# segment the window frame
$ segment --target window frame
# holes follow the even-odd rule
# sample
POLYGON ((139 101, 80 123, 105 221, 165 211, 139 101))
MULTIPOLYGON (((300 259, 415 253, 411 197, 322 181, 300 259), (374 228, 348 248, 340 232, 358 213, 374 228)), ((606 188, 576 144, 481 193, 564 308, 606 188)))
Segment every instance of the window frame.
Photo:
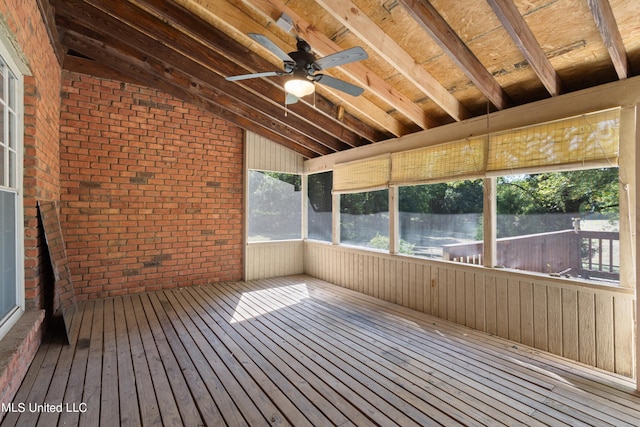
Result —
MULTIPOLYGON (((485 195, 484 186, 484 180, 477 178, 458 178, 454 176, 447 180, 430 182, 422 184, 402 185, 395 186, 398 190, 398 204, 397 208, 398 228, 398 237, 397 241, 398 247, 398 252, 400 255, 400 248, 403 235, 401 229, 401 217, 404 212, 400 210, 400 200, 401 196, 400 192, 401 188, 436 185, 470 181, 480 181, 481 190, 483 202, 482 206, 483 210, 478 215, 484 220, 484 193, 485 195)), ((433 257, 402 253, 402 255, 413 257, 420 259, 437 260, 447 260, 442 256, 433 256, 433 257)), ((484 226, 480 230, 484 232, 484 226)), ((483 232, 483 239, 481 239, 484 243, 484 234, 483 232)), ((403 239, 407 242, 410 242, 406 239, 403 239)))
MULTIPOLYGON (((6 158, 4 167, 5 176, 0 187, 0 191, 13 194, 15 198, 15 240, 14 247, 16 252, 15 263, 16 273, 15 277, 16 297, 15 306, 6 313, 0 320, 0 341, 8 333, 25 311, 25 278, 24 235, 24 190, 23 185, 24 163, 24 77, 29 71, 22 61, 16 58, 20 57, 9 42, 4 34, 0 34, 0 57, 5 67, 13 76, 13 105, 3 109, 5 125, 3 139, 7 144, 0 147, 4 152, 6 158), (6 153, 13 152, 15 156, 15 164, 12 171, 6 153), (8 140, 10 135, 9 128, 11 122, 13 129, 11 133, 13 141, 8 140), (14 115, 15 120, 9 122, 10 109, 14 115), (13 171, 13 176, 8 176, 13 171)), ((2 81, 4 95, 9 98, 9 85, 11 80, 7 76, 2 81)), ((3 105, 7 107, 5 100, 2 100, 3 105)))
POLYGON ((331 179, 333 182, 333 170, 327 170, 314 173, 303 174, 304 201, 303 202, 304 206, 303 217, 303 239, 317 242, 330 243, 333 241, 333 208, 335 199, 333 196, 333 188, 330 189, 331 195, 331 210, 329 213, 331 221, 330 233, 332 237, 327 240, 323 240, 309 236, 310 230, 310 222, 311 224, 309 213, 310 213, 309 206, 310 203, 309 198, 310 195, 309 186, 310 177, 328 173, 332 174, 331 179))
POLYGON ((286 172, 271 170, 252 168, 248 168, 246 174, 247 183, 246 190, 246 231, 245 235, 246 243, 250 245, 269 243, 282 242, 301 241, 305 239, 303 229, 306 222, 306 212, 305 205, 306 199, 305 178, 304 174, 300 173, 286 172), (251 172, 272 173, 277 173, 291 175, 296 175, 300 177, 301 184, 300 193, 300 219, 299 228, 300 232, 298 237, 294 238, 285 238, 266 240, 250 240, 250 199, 251 195, 249 189, 249 181, 251 172))
MULTIPOLYGON (((415 176, 406 182, 398 175, 396 166, 403 166, 402 155, 413 151, 429 153, 440 150, 442 146, 459 143, 468 148, 474 148, 484 140, 487 149, 492 147, 494 137, 501 137, 505 134, 558 124, 569 123, 575 119, 591 120, 591 117, 602 115, 605 121, 615 120, 614 131, 616 142, 617 153, 605 152, 601 158, 565 162, 560 164, 544 164, 520 169, 521 173, 534 174, 552 172, 562 172, 610 167, 618 167, 621 175, 632 173, 619 159, 624 157, 623 130, 623 122, 629 121, 631 112, 619 105, 600 110, 596 109, 553 120, 527 125, 462 139, 425 146, 421 148, 387 152, 344 162, 338 162, 319 168, 310 167, 313 171, 304 174, 319 173, 337 169, 345 175, 344 186, 334 189, 333 218, 333 245, 372 251, 380 251, 366 247, 349 245, 341 243, 340 228, 340 198, 341 194, 389 189, 389 250, 382 252, 422 260, 426 258, 413 255, 399 253, 400 242, 399 221, 399 187, 407 185, 425 184, 472 179, 483 179, 483 263, 474 267, 499 268, 495 261, 497 250, 497 177, 511 175, 514 170, 501 170, 478 167, 477 162, 473 162, 474 171, 459 171, 454 168, 453 173, 417 180, 415 176), (377 174, 372 172, 385 158, 389 159, 389 168, 378 168, 377 174), (360 185, 354 177, 363 172, 367 178, 364 185, 360 185)), ((629 287, 634 285, 628 279, 623 281, 623 269, 630 270, 621 258, 620 263, 620 282, 613 285, 593 279, 573 278, 569 280, 593 284, 600 286, 629 287)), ((621 221, 631 207, 622 208, 623 188, 628 192, 627 185, 620 185, 619 194, 621 201, 620 215, 621 221)), ((547 278, 548 274, 519 270, 509 270, 522 274, 539 275, 547 278)), ((434 258, 434 262, 455 262, 434 258)), ((620 246, 622 244, 622 225, 620 246)), ((630 272, 625 271, 627 277, 630 272)))
MULTIPOLYGON (((581 277, 572 277, 586 282, 593 283, 616 286, 620 286, 620 267, 621 259, 619 251, 620 249, 620 204, 618 204, 618 214, 617 218, 618 224, 617 230, 618 236, 617 245, 612 244, 612 249, 617 246, 618 258, 611 256, 611 262, 617 261, 617 266, 614 262, 611 267, 617 267, 617 272, 600 270, 601 277, 597 278, 581 277), (619 279, 606 278, 603 276, 607 273, 617 273, 619 279)), ((568 231, 570 227, 559 230, 553 230, 545 232, 541 232, 518 234, 503 236, 498 236, 498 232, 500 228, 501 219, 500 215, 510 215, 508 214, 499 214, 497 206, 499 189, 501 184, 496 181, 496 205, 494 206, 496 221, 495 231, 496 235, 494 241, 497 246, 498 241, 534 235, 549 234, 568 231)), ((553 173, 562 174, 566 174, 578 171, 587 171, 599 169, 617 169, 618 197, 619 202, 623 194, 620 187, 620 166, 596 167, 586 165, 585 167, 568 169, 555 171, 550 172, 546 170, 524 174, 532 176, 553 173)), ((546 273, 539 271, 500 265, 499 267, 511 271, 523 272, 527 273, 549 275, 558 277, 565 272, 554 272, 546 273)), ((562 213, 558 212, 557 215, 575 216, 578 220, 588 212, 570 212, 562 213)), ((496 177, 496 180, 501 177, 515 176, 506 174, 496 177)), ((583 268, 581 266, 578 271, 583 272, 583 268)), ((526 218, 528 214, 523 214, 522 217, 526 218)), ((555 215, 553 214, 538 214, 541 215, 555 215)), ((577 225, 577 229, 580 230, 580 225, 577 225)), ((575 230, 576 223, 572 225, 575 230)), ((588 237, 582 237, 582 239, 588 239, 588 237)), ((601 250, 600 245, 597 250, 601 250)), ((496 257, 497 259, 497 247, 496 249, 496 257)), ((529 214, 533 216, 537 214, 529 214)), ((575 275, 575 271, 571 273, 575 275)))
POLYGON ((393 222, 392 213, 395 209, 392 207, 392 203, 395 203, 393 191, 389 188, 373 188, 373 189, 358 191, 348 191, 336 193, 333 195, 337 196, 337 204, 335 197, 334 200, 333 206, 334 212, 333 220, 338 222, 336 227, 335 223, 333 228, 335 234, 337 228, 337 238, 334 234, 334 241, 337 241, 337 244, 342 246, 386 253, 394 253, 395 247, 393 242, 396 238, 393 229, 393 222), (378 192, 379 191, 388 191, 387 196, 387 213, 388 217, 387 226, 387 236, 382 236, 388 238, 389 244, 387 249, 380 249, 372 247, 350 243, 342 243, 342 205, 341 196, 357 194, 378 192), (336 210, 336 204, 337 206, 337 213, 336 210))

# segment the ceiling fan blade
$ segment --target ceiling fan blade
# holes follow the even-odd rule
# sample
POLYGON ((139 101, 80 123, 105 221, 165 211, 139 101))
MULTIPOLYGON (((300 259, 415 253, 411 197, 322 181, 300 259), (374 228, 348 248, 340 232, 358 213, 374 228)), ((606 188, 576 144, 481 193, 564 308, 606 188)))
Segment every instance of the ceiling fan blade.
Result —
POLYGON ((364 89, 360 87, 339 79, 337 79, 327 75, 320 74, 314 76, 314 80, 317 82, 346 93, 353 96, 358 96, 364 92, 364 89))
POLYGON ((254 33, 250 33, 247 35, 273 53, 285 63, 289 62, 295 64, 295 62, 290 56, 264 35, 254 33))
POLYGON ((285 104, 285 105, 289 105, 297 103, 299 99, 298 97, 290 93, 286 93, 285 104))
POLYGON ((272 71, 270 72, 266 72, 249 74, 241 75, 231 76, 224 78, 228 81, 235 81, 255 78, 266 77, 276 76, 286 74, 278 71, 272 71))
POLYGON ((343 51, 328 55, 313 62, 313 65, 317 70, 321 70, 342 65, 353 62, 367 59, 369 57, 362 47, 357 46, 343 51))

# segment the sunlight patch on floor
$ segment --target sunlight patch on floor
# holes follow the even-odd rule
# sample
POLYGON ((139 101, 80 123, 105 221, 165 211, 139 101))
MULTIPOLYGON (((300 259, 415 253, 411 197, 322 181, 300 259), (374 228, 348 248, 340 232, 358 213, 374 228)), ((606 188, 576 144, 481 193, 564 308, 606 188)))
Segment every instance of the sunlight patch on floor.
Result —
POLYGON ((243 293, 230 320, 230 324, 258 317, 280 309, 294 305, 309 297, 309 294, 306 283, 298 284, 243 293))

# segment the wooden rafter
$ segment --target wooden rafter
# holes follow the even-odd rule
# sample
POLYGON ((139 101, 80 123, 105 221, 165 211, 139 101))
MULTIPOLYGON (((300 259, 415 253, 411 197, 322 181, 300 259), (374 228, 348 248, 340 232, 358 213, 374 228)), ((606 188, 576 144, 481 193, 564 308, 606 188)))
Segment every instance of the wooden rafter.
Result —
POLYGON ((433 6, 426 0, 398 0, 408 12, 425 30, 462 70, 496 108, 503 109, 511 104, 509 97, 491 74, 482 64, 433 6))
POLYGON ((440 83, 419 64, 378 26, 350 1, 338 0, 316 0, 319 4, 346 27, 383 58, 416 87, 431 99, 452 117, 456 120, 461 120, 469 116, 468 112, 455 97, 448 92, 440 83))
POLYGON ((610 4, 608 0, 588 0, 589 6, 597 26, 601 34, 619 78, 623 79, 627 78, 631 75, 629 62, 622 38, 613 14, 610 4))
POLYGON ((555 1, 542 8, 512 0, 465 3, 463 12, 455 2, 420 0, 387 0, 369 3, 358 0, 319 0, 299 1, 277 0, 35 0, 63 68, 161 89, 204 107, 235 123, 311 157, 339 152, 486 113, 489 102, 502 109, 545 97, 542 86, 552 95, 631 76, 638 60, 632 52, 637 43, 637 17, 630 2, 591 1, 578 5, 555 1), (247 35, 251 33, 262 33, 287 53, 295 50, 295 35, 307 40, 319 58, 359 44, 371 54, 367 60, 335 67, 335 76, 365 88, 364 96, 354 97, 319 83, 315 95, 285 108, 283 84, 287 78, 278 76, 229 82, 227 76, 283 69, 282 59, 247 35), (292 18, 293 30, 288 33, 275 23, 283 12, 292 18), (606 48, 617 73, 601 62, 606 48), (463 71, 467 78, 461 76, 439 49, 463 71), (505 31, 496 26, 496 16, 502 21, 505 31), (488 14, 487 3, 495 11, 488 14))
MULTIPOLYGON (((240 89, 204 67, 183 57, 163 44, 155 42, 153 38, 136 31, 126 23, 119 21, 96 8, 92 5, 84 4, 82 0, 67 0, 57 6, 59 21, 65 18, 65 14, 80 13, 84 20, 74 16, 72 22, 65 22, 65 45, 86 56, 100 59, 111 65, 115 64, 120 72, 136 74, 144 73, 153 76, 149 81, 164 90, 171 86, 198 96, 207 103, 211 103, 227 109, 238 115, 247 117, 258 126, 268 129, 294 141, 320 155, 344 149, 344 144, 334 137, 326 138, 327 135, 315 126, 308 125, 298 128, 302 123, 291 114, 286 117, 282 113, 278 113, 279 107, 240 89), (102 28, 111 28, 111 33, 100 32, 102 28), (88 29, 85 25, 97 27, 88 29), (187 74, 181 68, 189 69, 187 74), (74 35, 70 30, 77 31, 74 35)), ((141 23, 146 22, 143 15, 138 15, 131 10, 129 16, 141 23)))
MULTIPOLYGON (((138 3, 154 16, 167 23, 181 33, 180 43, 175 39, 171 45, 178 52, 183 52, 195 61, 215 70, 221 76, 244 73, 252 67, 269 67, 268 62, 256 55, 247 54, 247 49, 218 29, 212 27, 206 22, 175 3, 155 0, 142 0, 138 3), (197 53, 203 49, 204 53, 197 53)), ((311 124, 322 123, 323 131, 330 133, 352 147, 364 144, 355 131, 346 131, 345 124, 334 119, 336 113, 333 107, 326 111, 326 117, 318 117, 319 110, 305 103, 301 102, 288 107, 289 111, 295 114, 298 118, 311 124)), ((242 82, 243 87, 253 90, 254 96, 263 97, 281 107, 284 93, 278 83, 272 79, 253 79, 242 82), (266 82, 271 86, 265 86, 266 82), (265 93, 265 87, 269 88, 265 93)), ((150 29, 153 37, 161 37, 162 29, 150 29)), ((225 81, 225 85, 236 85, 225 81)), ((322 106, 328 105, 325 101, 322 106)))
MULTIPOLYGON (((246 45, 259 50, 264 49, 253 41, 246 33, 264 33, 265 27, 254 21, 233 5, 224 0, 200 0, 197 4, 192 3, 191 7, 197 7, 198 13, 207 14, 220 26, 224 26, 228 32, 235 33, 234 37, 240 40, 246 45)), ((354 111, 396 136, 404 135, 410 131, 404 124, 364 97, 354 97, 324 86, 320 89, 330 92, 348 110, 354 111)), ((275 61, 267 68, 257 68, 260 71, 273 69, 274 65, 281 67, 281 63, 275 61)), ((247 64, 247 66, 256 69, 255 64, 247 64)), ((295 49, 290 49, 282 47, 285 51, 290 51, 295 49)), ((295 38, 291 37, 291 42, 295 42, 295 38)), ((268 51, 263 51, 269 55, 268 51)), ((234 57, 234 61, 239 60, 234 57)))
MULTIPOLYGON (((342 71, 360 85, 366 88, 368 92, 374 95, 394 109, 400 112, 419 126, 424 129, 435 126, 435 124, 425 113, 423 109, 412 101, 408 97, 394 89, 390 84, 367 68, 361 63, 357 62, 341 67, 342 71)), ((341 47, 319 31, 311 24, 294 11, 288 7, 280 0, 246 0, 258 11, 272 21, 276 21, 280 14, 284 13, 291 18, 297 34, 312 45, 315 53, 320 56, 325 56, 341 50, 341 47)))
POLYGON ((59 64, 62 64, 65 56, 64 49, 60 41, 60 36, 58 33, 57 28, 54 24, 55 20, 54 11, 49 1, 45 0, 36 0, 37 5, 49 36, 49 41, 50 41, 59 64))
MULTIPOLYGON (((307 105, 295 106, 304 112, 297 114, 291 113, 285 116, 281 106, 272 99, 279 92, 275 85, 262 80, 253 81, 249 91, 229 82, 203 65, 217 62, 231 66, 233 72, 245 72, 242 67, 215 57, 215 53, 200 46, 191 38, 185 36, 172 27, 159 25, 155 18, 136 9, 129 4, 127 12, 112 10, 110 15, 94 7, 100 1, 92 1, 90 5, 80 0, 65 1, 57 6, 59 20, 67 16, 69 22, 63 23, 63 27, 71 27, 74 22, 85 22, 89 25, 95 25, 94 29, 105 28, 112 29, 106 34, 100 34, 97 38, 102 43, 110 42, 112 46, 119 42, 113 38, 118 37, 121 44, 136 45, 138 50, 148 56, 152 54, 166 62, 163 68, 171 69, 173 76, 182 73, 185 79, 199 82, 195 85, 200 88, 208 88, 213 98, 207 100, 219 103, 226 98, 227 107, 252 119, 260 121, 260 126, 278 132, 282 137, 289 138, 321 155, 348 148, 343 141, 353 140, 353 134, 340 125, 338 120, 318 117, 317 111, 307 105), (173 33, 171 34, 156 34, 149 37, 140 30, 152 27, 173 33), (160 36, 175 43, 187 43, 173 48, 157 42, 160 36), (116 19, 115 15, 127 16, 128 22, 116 19), (189 52, 192 57, 188 58, 178 52, 189 52), (239 105, 246 111, 237 111, 239 105), (313 119, 304 119, 305 114, 313 119), (262 114, 268 114, 261 120, 262 114)), ((233 40, 218 40, 231 51, 233 40)), ((145 67, 149 63, 149 59, 135 64, 136 67, 145 67)), ((89 50, 81 53, 95 57, 97 50, 89 50)), ((129 73, 136 74, 140 71, 135 69, 133 65, 129 65, 129 73)), ((102 7, 108 10, 113 3, 105 1, 102 7)), ((246 48, 239 45, 238 49, 247 56, 246 48)), ((357 145, 363 144, 355 139, 357 145)))
POLYGON ((556 71, 542 49, 532 32, 515 5, 512 0, 486 0, 489 4, 505 29, 514 41, 533 69, 545 87, 552 96, 556 96, 562 94, 562 83, 556 71))

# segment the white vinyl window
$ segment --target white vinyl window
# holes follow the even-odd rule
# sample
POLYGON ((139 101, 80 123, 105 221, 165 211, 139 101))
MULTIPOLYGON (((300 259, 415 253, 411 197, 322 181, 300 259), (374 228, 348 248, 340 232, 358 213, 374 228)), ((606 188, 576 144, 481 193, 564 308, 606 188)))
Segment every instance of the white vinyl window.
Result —
POLYGON ((20 316, 24 309, 24 272, 22 203, 22 139, 23 79, 22 74, 13 63, 0 42, 0 340, 20 316))

